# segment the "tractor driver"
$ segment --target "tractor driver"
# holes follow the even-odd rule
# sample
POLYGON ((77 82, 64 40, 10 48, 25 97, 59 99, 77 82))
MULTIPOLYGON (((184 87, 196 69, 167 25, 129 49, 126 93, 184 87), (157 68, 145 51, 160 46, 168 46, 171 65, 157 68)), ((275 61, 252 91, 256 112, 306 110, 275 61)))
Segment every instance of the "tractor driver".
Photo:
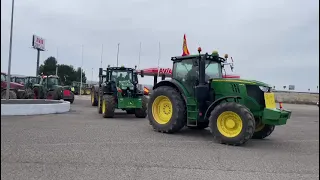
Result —
MULTIPOLYGON (((195 85, 199 83, 199 67, 194 65, 193 65, 191 70, 186 74, 186 78, 185 78, 187 82, 191 83, 195 83, 193 84, 195 85)), ((206 73, 205 76, 205 82, 209 81, 210 77, 210 75, 209 77, 206 73)))

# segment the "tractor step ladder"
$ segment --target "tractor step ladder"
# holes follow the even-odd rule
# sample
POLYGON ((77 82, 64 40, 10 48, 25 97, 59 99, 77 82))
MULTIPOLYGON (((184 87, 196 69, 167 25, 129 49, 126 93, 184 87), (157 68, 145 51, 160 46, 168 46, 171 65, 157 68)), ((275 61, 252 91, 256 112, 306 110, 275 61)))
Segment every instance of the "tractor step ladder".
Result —
POLYGON ((195 126, 193 127, 197 126, 198 112, 199 114, 198 110, 196 100, 195 102, 194 98, 187 98, 187 126, 195 126))

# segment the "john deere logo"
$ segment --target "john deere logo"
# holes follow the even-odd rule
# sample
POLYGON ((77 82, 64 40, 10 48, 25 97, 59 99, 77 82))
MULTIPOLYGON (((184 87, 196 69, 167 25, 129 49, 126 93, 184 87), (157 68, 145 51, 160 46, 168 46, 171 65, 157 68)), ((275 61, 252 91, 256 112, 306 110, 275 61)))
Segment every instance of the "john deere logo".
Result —
POLYGON ((133 105, 133 103, 131 102, 128 103, 131 105, 133 105))

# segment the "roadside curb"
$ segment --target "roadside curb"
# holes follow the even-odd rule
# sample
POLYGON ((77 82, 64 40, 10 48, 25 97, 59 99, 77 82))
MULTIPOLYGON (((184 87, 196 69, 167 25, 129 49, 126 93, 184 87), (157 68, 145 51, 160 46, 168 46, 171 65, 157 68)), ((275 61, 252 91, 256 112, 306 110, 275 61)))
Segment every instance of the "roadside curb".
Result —
POLYGON ((5 100, 1 100, 1 116, 6 116, 25 115, 31 115, 52 114, 69 112, 70 110, 70 102, 61 100, 28 100, 11 99, 8 103, 4 101, 7 101, 5 100))

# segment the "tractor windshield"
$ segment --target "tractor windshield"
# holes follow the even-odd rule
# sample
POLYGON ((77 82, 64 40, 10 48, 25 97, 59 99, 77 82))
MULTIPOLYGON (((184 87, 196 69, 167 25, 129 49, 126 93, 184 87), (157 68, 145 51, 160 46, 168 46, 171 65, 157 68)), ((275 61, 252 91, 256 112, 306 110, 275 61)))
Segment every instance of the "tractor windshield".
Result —
POLYGON ((38 81, 38 78, 36 77, 29 77, 27 81, 29 83, 33 85, 34 84, 40 83, 38 81))
POLYGON ((48 79, 48 85, 59 85, 60 84, 59 79, 60 78, 50 77, 48 79))
MULTIPOLYGON (((175 68, 173 75, 174 78, 183 80, 190 79, 191 77, 195 77, 193 78, 194 80, 198 79, 198 66, 195 66, 194 61, 197 59, 189 59, 179 62, 175 62, 174 65, 174 70, 175 68)), ((217 78, 221 78, 222 76, 220 63, 210 60, 206 60, 206 64, 205 67, 206 67, 205 71, 206 77, 206 81, 210 79, 217 78)))
POLYGON ((132 81, 133 74, 132 71, 122 70, 113 70, 111 74, 111 81, 116 81, 114 82, 120 81, 129 80, 131 83, 132 81))

